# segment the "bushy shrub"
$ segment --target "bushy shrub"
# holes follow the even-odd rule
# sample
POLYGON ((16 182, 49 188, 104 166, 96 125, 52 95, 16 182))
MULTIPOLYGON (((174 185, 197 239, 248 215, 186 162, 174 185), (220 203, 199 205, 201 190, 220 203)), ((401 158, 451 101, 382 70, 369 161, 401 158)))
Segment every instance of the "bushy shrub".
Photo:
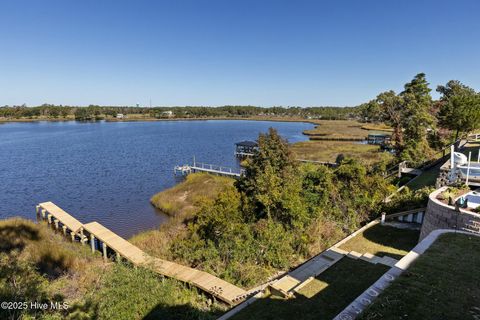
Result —
POLYGON ((395 194, 391 198, 389 202, 384 204, 382 210, 388 214, 397 212, 406 211, 412 209, 421 208, 427 206, 428 200, 430 193, 434 191, 434 187, 425 187, 418 190, 413 191, 406 187, 395 194))
POLYGON ((305 165, 300 167, 292 157, 288 145, 273 129, 268 134, 259 136, 260 151, 249 162, 245 175, 236 184, 236 189, 230 189, 221 193, 215 201, 205 201, 196 216, 189 224, 187 233, 172 244, 170 251, 173 257, 180 261, 213 273, 227 280, 242 286, 249 287, 264 281, 277 270, 286 270, 297 263, 319 252, 340 239, 346 233, 353 231, 363 222, 369 219, 391 189, 388 183, 381 176, 371 172, 361 163, 348 159, 343 159, 337 168, 330 168, 320 165, 305 165))

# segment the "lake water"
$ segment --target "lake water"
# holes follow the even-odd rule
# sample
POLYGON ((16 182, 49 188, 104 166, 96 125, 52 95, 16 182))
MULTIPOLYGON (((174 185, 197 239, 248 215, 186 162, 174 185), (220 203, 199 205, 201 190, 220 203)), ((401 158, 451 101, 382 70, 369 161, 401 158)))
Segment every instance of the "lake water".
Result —
POLYGON ((148 203, 152 195, 176 184, 181 178, 173 176, 174 165, 191 163, 194 155, 197 161, 238 168, 238 162, 234 155, 234 143, 243 140, 255 140, 260 132, 266 132, 270 126, 276 128, 282 136, 292 142, 307 140, 301 131, 313 128, 312 124, 293 122, 244 121, 231 121, 216 120, 208 121, 113 122, 41 122, 0 124, 0 219, 17 216, 35 219, 35 205, 41 202, 52 201, 84 223, 97 221, 121 235, 128 237, 140 231, 156 227, 168 218, 148 203))

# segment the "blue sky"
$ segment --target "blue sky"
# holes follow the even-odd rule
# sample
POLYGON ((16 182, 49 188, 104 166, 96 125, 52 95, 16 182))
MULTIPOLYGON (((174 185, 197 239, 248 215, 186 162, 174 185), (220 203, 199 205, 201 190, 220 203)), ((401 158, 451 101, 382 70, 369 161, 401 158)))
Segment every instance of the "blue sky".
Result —
POLYGON ((425 72, 432 88, 456 78, 480 91, 480 1, 401 1, 339 0, 335 1, 273 0, 174 0, 169 1, 43 0, 0 0, 0 105, 53 103, 57 104, 148 105, 151 98, 153 105, 208 105, 247 104, 264 106, 281 105, 285 106, 356 105, 373 98, 381 91, 392 89, 397 91, 418 72, 425 72))

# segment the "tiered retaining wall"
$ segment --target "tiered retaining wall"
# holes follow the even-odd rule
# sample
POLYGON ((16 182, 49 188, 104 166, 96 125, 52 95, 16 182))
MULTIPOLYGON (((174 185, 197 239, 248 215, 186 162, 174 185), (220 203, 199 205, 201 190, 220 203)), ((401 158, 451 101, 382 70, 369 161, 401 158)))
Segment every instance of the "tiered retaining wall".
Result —
POLYGON ((480 214, 471 212, 463 209, 456 211, 454 206, 450 206, 441 202, 441 201, 437 199, 438 194, 444 191, 447 187, 443 187, 430 194, 427 208, 421 230, 420 237, 420 241, 422 240, 431 232, 438 229, 452 229, 472 232, 480 235, 480 214))

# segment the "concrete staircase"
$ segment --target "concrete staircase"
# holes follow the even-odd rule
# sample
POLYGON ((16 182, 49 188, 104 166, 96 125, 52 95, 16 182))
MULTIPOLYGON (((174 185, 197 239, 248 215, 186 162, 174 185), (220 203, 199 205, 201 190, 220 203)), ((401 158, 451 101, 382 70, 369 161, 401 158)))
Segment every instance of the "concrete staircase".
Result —
POLYGON ((307 280, 317 276, 332 266, 347 254, 347 251, 332 247, 304 263, 302 265, 269 286, 271 293, 277 295, 284 297, 290 297, 293 295, 293 291, 307 280))
POLYGON ((392 267, 398 262, 398 260, 390 257, 389 256, 385 256, 381 257, 368 253, 361 254, 361 253, 355 251, 351 251, 347 253, 347 256, 351 258, 356 260, 358 259, 374 264, 383 264, 387 266, 392 267))

